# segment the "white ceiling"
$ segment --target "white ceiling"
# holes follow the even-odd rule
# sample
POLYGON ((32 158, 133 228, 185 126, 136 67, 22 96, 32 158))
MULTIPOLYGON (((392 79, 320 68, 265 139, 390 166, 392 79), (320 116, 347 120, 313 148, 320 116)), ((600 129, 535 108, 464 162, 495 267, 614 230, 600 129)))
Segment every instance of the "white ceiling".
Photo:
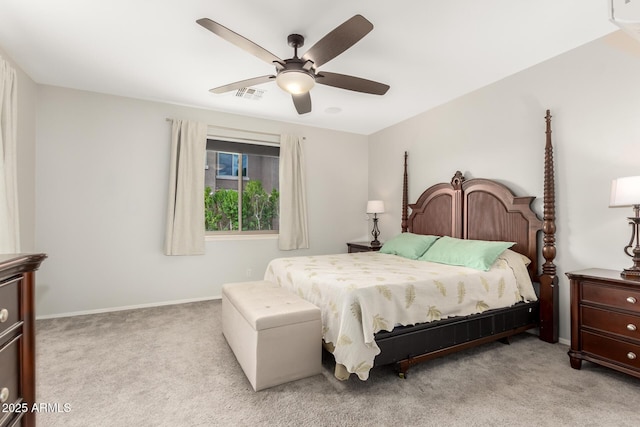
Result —
POLYGON ((370 134, 612 32, 618 28, 609 21, 608 0, 367 0, 156 0, 0 0, 0 45, 36 83, 192 106, 363 134, 370 134), (273 67, 209 32, 194 21, 205 16, 224 25, 284 59, 292 56, 294 50, 287 45, 287 34, 300 33, 307 39, 300 55, 327 33, 355 14, 361 14, 374 24, 374 30, 342 55, 322 66, 320 70, 352 75, 389 84, 392 88, 383 96, 369 95, 318 85, 311 91, 313 112, 298 116, 289 97, 273 81, 257 87, 266 91, 260 101, 237 98, 233 94, 213 95, 208 89, 229 83, 275 72, 273 67))

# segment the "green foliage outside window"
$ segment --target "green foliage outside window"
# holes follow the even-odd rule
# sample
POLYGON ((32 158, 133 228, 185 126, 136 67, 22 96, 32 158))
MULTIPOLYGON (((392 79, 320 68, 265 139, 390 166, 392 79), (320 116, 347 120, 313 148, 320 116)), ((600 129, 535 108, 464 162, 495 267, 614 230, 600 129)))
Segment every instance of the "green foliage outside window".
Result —
MULTIPOLYGON (((260 180, 251 180, 247 182, 242 195, 242 217, 243 231, 260 230, 271 230, 278 225, 273 223, 278 219, 279 193, 275 188, 269 194, 263 188, 260 180)), ((239 230, 238 199, 238 191, 230 189, 220 189, 214 192, 210 187, 206 187, 204 196, 205 200, 205 230, 210 231, 235 231, 239 230)))

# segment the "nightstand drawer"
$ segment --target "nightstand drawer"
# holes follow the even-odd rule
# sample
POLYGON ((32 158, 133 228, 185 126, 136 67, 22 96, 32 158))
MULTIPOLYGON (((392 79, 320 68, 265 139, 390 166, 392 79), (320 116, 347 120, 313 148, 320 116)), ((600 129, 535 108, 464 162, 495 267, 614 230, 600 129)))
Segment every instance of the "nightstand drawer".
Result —
POLYGON ((636 345, 584 331, 582 331, 582 337, 583 351, 614 362, 636 369, 640 369, 640 345, 636 345))
POLYGON ((5 331, 15 325, 20 320, 19 297, 21 277, 16 277, 0 284, 0 335, 5 331))
POLYGON ((585 281, 582 285, 582 302, 588 302, 636 312, 640 313, 640 290, 623 289, 585 281))
POLYGON ((591 307, 583 306, 581 308, 582 326, 627 337, 633 339, 640 340, 640 316, 614 312, 591 307))

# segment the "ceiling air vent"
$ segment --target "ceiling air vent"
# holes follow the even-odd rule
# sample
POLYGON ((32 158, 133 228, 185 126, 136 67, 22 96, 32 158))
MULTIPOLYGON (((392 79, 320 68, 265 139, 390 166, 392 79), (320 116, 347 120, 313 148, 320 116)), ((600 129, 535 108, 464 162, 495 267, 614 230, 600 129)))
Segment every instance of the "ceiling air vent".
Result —
POLYGON ((610 0, 610 18, 612 22, 621 28, 627 33, 636 39, 640 41, 640 0, 610 0))
POLYGON ((247 99, 254 100, 260 100, 265 92, 265 90, 263 90, 252 88, 242 88, 237 91, 235 96, 247 99))

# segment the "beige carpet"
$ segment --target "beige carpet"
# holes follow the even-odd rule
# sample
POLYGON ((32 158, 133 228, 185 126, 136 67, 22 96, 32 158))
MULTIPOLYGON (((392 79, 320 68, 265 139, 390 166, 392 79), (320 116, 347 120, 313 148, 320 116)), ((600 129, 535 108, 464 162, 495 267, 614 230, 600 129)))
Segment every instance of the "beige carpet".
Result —
POLYGON ((640 426, 640 380, 585 362, 581 371, 570 369, 565 345, 550 345, 526 334, 514 339, 511 345, 496 343, 422 364, 409 371, 408 379, 402 381, 388 368, 375 368, 366 383, 355 378, 341 383, 332 377, 332 367, 326 364, 324 374, 254 393, 220 332, 220 301, 197 303, 40 321, 37 322, 37 402, 69 404, 70 412, 38 414, 38 426, 90 427, 109 426, 481 426, 640 426))

